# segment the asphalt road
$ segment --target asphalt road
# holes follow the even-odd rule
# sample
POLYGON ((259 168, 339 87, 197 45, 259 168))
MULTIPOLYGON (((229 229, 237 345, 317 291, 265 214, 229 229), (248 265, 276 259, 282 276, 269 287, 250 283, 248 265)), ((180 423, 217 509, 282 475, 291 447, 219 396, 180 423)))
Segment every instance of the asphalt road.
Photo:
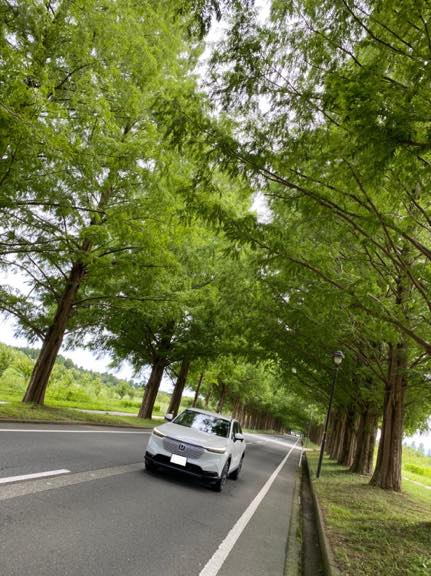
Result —
POLYGON ((239 481, 229 481, 221 494, 213 492, 198 482, 168 473, 151 474, 142 469, 148 432, 143 431, 82 426, 55 426, 0 423, 0 576, 282 576, 293 491, 298 474, 298 463, 301 451, 296 438, 248 436, 246 457, 239 481), (59 471, 54 476, 26 479, 27 475, 59 471))

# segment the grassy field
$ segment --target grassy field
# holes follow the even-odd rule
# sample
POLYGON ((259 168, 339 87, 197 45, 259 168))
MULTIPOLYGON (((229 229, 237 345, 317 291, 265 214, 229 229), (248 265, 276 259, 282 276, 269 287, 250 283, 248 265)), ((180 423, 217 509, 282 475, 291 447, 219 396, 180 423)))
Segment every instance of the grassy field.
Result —
MULTIPOLYGON (((407 481, 404 482, 402 494, 392 493, 368 486, 369 478, 349 473, 347 469, 325 458, 321 478, 313 482, 322 507, 329 537, 342 576, 431 576, 431 491, 407 481)), ((312 451, 307 454, 313 478, 318 458, 318 451, 312 451)), ((414 463, 417 454, 410 454, 406 450, 404 467, 414 463)))
POLYGON ((412 480, 431 487, 431 457, 420 453, 420 452, 411 448, 403 447, 403 475, 404 479, 412 480))
POLYGON ((113 426, 127 426, 152 427, 158 422, 154 420, 145 420, 131 416, 114 416, 102 414, 93 414, 83 413, 73 409, 48 406, 41 407, 17 402, 9 402, 6 404, 0 404, 0 421, 14 420, 43 421, 73 423, 103 424, 113 426))
MULTIPOLYGON (((45 413, 45 418, 52 414, 51 419, 57 418, 55 414, 62 419, 62 414, 66 414, 68 409, 76 409, 125 412, 135 416, 138 412, 144 391, 143 385, 137 386, 131 382, 119 379, 109 373, 100 373, 80 368, 70 360, 59 356, 52 372, 45 399, 47 407, 62 409, 56 411, 52 410, 45 413)), ((30 418, 29 414, 35 415, 36 411, 28 412, 28 409, 20 404, 27 386, 37 355, 37 350, 29 349, 18 349, 0 343, 0 401, 12 403, 8 408, 3 408, 0 414, 0 418, 8 417, 6 412, 13 412, 15 418, 21 417, 30 418)), ((170 395, 165 392, 159 392, 154 408, 153 415, 160 418, 167 412, 170 399, 170 395)), ((190 405, 192 399, 184 397, 182 407, 190 405)), ((74 420, 79 418, 74 412, 69 411, 68 418, 75 414, 74 420)))

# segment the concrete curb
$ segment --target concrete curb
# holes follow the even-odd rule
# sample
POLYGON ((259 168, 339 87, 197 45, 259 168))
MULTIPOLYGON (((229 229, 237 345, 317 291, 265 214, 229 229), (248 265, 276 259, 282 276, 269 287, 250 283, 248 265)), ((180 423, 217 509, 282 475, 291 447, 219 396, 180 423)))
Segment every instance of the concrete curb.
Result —
POLYGON ((286 544, 286 551, 284 571, 283 576, 299 576, 300 572, 301 554, 301 546, 298 537, 298 533, 300 529, 299 519, 300 515, 300 500, 302 477, 302 468, 298 467, 299 472, 292 498, 290 523, 289 524, 288 538, 286 544))
POLYGON ((335 562, 332 550, 326 532, 323 514, 315 491, 312 477, 310 471, 308 460, 305 454, 306 471, 309 475, 311 492, 314 506, 319 542, 321 551, 324 569, 326 576, 341 576, 335 562))
POLYGON ((39 424, 62 425, 75 425, 90 426, 107 427, 124 428, 128 428, 140 430, 151 430, 154 428, 152 427, 137 426, 124 424, 102 423, 95 422, 77 421, 72 420, 56 421, 44 420, 17 418, 0 418, 0 425, 2 422, 7 423, 24 423, 39 424))

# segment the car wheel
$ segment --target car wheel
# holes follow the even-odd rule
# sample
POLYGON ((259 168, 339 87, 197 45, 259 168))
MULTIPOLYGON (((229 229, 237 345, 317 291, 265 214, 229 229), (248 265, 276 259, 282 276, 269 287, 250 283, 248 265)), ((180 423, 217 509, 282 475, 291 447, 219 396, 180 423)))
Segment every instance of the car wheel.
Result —
POLYGON ((242 456, 239 465, 229 476, 232 480, 237 480, 240 474, 242 467, 244 456, 242 456))
POLYGON ((149 460, 145 460, 145 468, 146 470, 151 472, 155 472, 157 469, 153 462, 152 462, 149 460))
POLYGON ((211 485, 211 489, 217 492, 221 492, 223 489, 225 485, 228 475, 229 468, 230 464, 230 460, 227 460, 227 461, 224 466, 220 477, 215 483, 211 485))

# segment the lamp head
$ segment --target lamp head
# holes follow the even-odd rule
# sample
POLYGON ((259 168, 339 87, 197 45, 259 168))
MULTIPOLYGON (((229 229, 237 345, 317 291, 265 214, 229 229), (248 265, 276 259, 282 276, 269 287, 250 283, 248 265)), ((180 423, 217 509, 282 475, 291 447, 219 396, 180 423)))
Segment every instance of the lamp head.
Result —
POLYGON ((343 352, 341 351, 336 351, 335 353, 334 351, 333 358, 334 362, 337 367, 341 364, 344 358, 345 357, 343 352))

